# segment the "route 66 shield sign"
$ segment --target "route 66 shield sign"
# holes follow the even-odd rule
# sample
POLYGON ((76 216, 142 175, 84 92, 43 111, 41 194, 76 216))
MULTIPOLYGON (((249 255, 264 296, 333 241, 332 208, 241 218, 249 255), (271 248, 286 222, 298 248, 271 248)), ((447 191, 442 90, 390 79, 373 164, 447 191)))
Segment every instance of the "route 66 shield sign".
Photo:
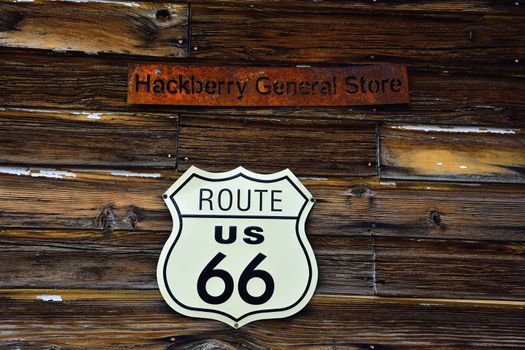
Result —
POLYGON ((306 218, 315 200, 291 171, 287 169, 273 174, 258 174, 240 167, 224 173, 211 173, 191 166, 168 190, 163 196, 173 218, 173 230, 160 255, 157 271, 157 280, 162 296, 173 309, 184 315, 218 320, 237 328, 255 320, 287 317, 301 310, 312 297, 317 283, 318 273, 316 261, 304 229, 306 218))

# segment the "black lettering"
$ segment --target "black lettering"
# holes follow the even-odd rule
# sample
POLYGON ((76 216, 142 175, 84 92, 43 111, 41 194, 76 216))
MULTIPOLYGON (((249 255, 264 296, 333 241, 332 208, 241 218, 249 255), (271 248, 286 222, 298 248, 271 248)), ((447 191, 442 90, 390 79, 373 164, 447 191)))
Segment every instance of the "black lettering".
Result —
POLYGON ((361 87, 361 91, 362 93, 366 93, 366 89, 365 87, 366 81, 363 76, 362 78, 361 76, 360 83, 361 87))
POLYGON ((230 244, 234 242, 235 242, 237 234, 237 226, 229 226, 229 230, 228 237, 225 239, 223 236, 223 226, 215 226, 215 239, 218 243, 225 244, 230 244))
POLYGON ((262 211, 263 209, 263 193, 268 192, 268 190, 261 190, 255 189, 254 192, 259 193, 259 211, 262 211))
POLYGON ((249 244, 259 244, 263 242, 264 240, 264 236, 260 233, 263 233, 263 229, 261 227, 255 226, 250 226, 246 228, 245 227, 244 234, 249 237, 244 237, 243 241, 249 244))
POLYGON ((375 93, 379 92, 380 86, 380 84, 378 80, 370 80, 368 86, 369 90, 371 93, 375 93))
POLYGON ((153 83, 154 83, 153 90, 156 93, 164 93, 165 91, 165 89, 164 80, 159 79, 155 79, 153 83))
POLYGON ((349 94, 354 94, 358 92, 359 90, 359 86, 356 84, 352 83, 353 80, 354 82, 357 78, 354 76, 348 76, 345 81, 347 86, 348 87, 350 88, 350 90, 347 88, 345 91, 349 94))
POLYGON ((291 94, 296 95, 297 93, 297 86, 296 82, 286 82, 286 94, 289 95, 291 94))
POLYGON ((306 95, 310 93, 310 83, 306 82, 300 82, 299 85, 299 91, 301 95, 306 95))
POLYGON ((169 93, 177 93, 177 88, 175 86, 177 85, 177 81, 175 80, 169 80, 166 85, 166 88, 169 93))
POLYGON ((238 94, 237 99, 241 100, 247 88, 247 83, 246 81, 242 83, 242 86, 240 82, 236 82, 237 87, 239 92, 239 96, 238 94))
POLYGON ((264 95, 271 93, 271 85, 263 83, 268 81, 270 80, 266 77, 259 77, 256 81, 256 91, 261 94, 264 95), (261 86, 262 84, 262 88, 261 90, 261 86))
POLYGON ((218 194, 218 205, 221 210, 226 211, 230 210, 232 206, 233 202, 233 197, 232 192, 228 189, 222 189, 218 194), (229 198, 227 198, 227 201, 228 205, 224 207, 223 206, 223 193, 228 193, 229 198))
POLYGON ((147 74, 147 80, 145 81, 140 81, 139 79, 139 75, 137 74, 135 74, 135 88, 136 92, 139 92, 139 88, 141 84, 144 84, 146 87, 146 92, 150 93, 150 76, 151 75, 147 74))
POLYGON ((273 90, 275 94, 282 95, 284 91, 285 84, 281 82, 274 82, 273 86, 273 90))
POLYGON ((312 95, 315 95, 315 92, 316 88, 315 87, 320 83, 316 81, 313 81, 311 87, 312 85, 312 95))
POLYGON ((211 210, 213 210, 213 205, 211 199, 213 197, 213 193, 211 189, 203 188, 200 189, 199 202, 199 210, 203 210, 203 202, 206 201, 209 203, 210 209, 211 210), (203 196, 204 192, 207 192, 209 195, 209 197, 205 198, 203 196))
POLYGON ((228 81, 227 84, 227 91, 228 95, 230 95, 232 90, 232 87, 235 86, 235 82, 233 81, 228 81))
POLYGON ((218 93, 219 95, 222 94, 222 85, 226 84, 225 83, 224 81, 219 81, 218 84, 218 93))
POLYGON ((399 92, 401 89, 402 82, 398 79, 392 79, 390 83, 390 87, 391 91, 395 92, 399 92))
POLYGON ((189 94, 190 90, 189 89, 189 81, 185 79, 184 79, 182 75, 179 75, 179 91, 180 93, 184 92, 187 94, 189 94))
POLYGON ((271 211, 280 212, 282 212, 282 209, 279 209, 275 208, 275 203, 280 202, 282 202, 282 200, 278 198, 275 197, 275 194, 278 193, 282 193, 282 190, 272 190, 271 193, 271 211))
POLYGON ((250 209, 251 203, 251 190, 247 190, 247 200, 246 207, 242 208, 241 205, 241 191, 239 188, 237 191, 237 208, 241 211, 247 211, 250 209))
POLYGON ((205 91, 209 94, 215 94, 216 90, 216 82, 212 81, 207 81, 205 85, 205 91))
POLYGON ((385 93, 386 89, 385 91, 385 83, 386 85, 389 81, 389 79, 383 79, 381 82, 381 87, 382 93, 385 93))
POLYGON ((203 90, 203 85, 202 81, 198 80, 197 79, 196 81, 194 76, 192 76, 192 93, 201 93, 203 90))

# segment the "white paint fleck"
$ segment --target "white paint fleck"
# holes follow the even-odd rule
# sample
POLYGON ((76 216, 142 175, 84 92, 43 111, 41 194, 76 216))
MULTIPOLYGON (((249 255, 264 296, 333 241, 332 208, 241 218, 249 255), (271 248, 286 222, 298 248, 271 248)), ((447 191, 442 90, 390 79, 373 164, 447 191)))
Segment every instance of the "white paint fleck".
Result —
POLYGON ((441 162, 435 163, 439 166, 443 166, 443 163, 441 162))
POLYGON ((30 169, 26 168, 16 167, 4 166, 0 166, 0 173, 15 175, 19 175, 18 176, 22 175, 26 175, 26 176, 30 174, 30 169))
POLYGON ((101 119, 103 113, 87 112, 71 112, 71 114, 76 115, 80 115, 85 116, 89 119, 101 119))
POLYGON ((36 298, 36 299, 48 302, 62 302, 63 300, 61 296, 59 295, 38 295, 36 298))
POLYGON ((469 167, 462 165, 458 167, 461 169, 466 169, 469 167))
POLYGON ((440 306, 440 304, 426 303, 421 303, 418 305, 430 307, 433 306, 440 306))
POLYGON ((380 185, 389 186, 396 186, 396 182, 380 182, 380 185))
POLYGON ((24 108, 10 107, 8 108, 4 107, 0 107, 0 110, 3 111, 19 111, 32 112, 51 113, 55 113, 59 112, 58 110, 44 109, 24 108))
POLYGON ((390 128, 395 129, 409 130, 431 132, 439 132, 462 133, 483 133, 506 134, 515 134, 520 130, 516 129, 499 128, 481 127, 471 127, 453 126, 447 127, 431 125, 391 125, 390 128))
POLYGON ((325 181, 329 179, 325 177, 299 177, 299 179, 304 180, 308 180, 325 181))
POLYGON ((154 178, 158 178, 162 177, 160 173, 142 173, 126 171, 114 171, 110 174, 114 176, 134 177, 154 178))
POLYGON ((76 177, 76 174, 72 172, 56 170, 52 169, 39 169, 39 172, 34 172, 32 169, 31 173, 31 177, 39 177, 54 178, 61 179, 65 177, 76 177))
POLYGON ((18 167, 0 166, 0 173, 15 175, 22 176, 20 175, 26 176, 39 177, 56 178, 61 179, 64 177, 76 177, 75 173, 67 171, 63 171, 52 169, 33 169, 18 167))

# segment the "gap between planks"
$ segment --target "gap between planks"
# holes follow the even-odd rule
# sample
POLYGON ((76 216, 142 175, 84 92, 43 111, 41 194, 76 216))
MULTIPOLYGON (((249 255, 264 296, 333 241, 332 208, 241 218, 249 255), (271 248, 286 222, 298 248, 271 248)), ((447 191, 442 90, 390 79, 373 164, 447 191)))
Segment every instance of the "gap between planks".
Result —
MULTIPOLYGON (((69 289, 65 290, 53 289, 0 289, 0 298, 5 298, 15 300, 43 300, 44 296, 52 302, 57 302, 51 300, 62 300, 59 302, 65 302, 79 300, 123 299, 124 298, 130 299, 153 300, 162 299, 160 292, 157 290, 116 290, 94 289, 69 289)), ((464 299, 436 298, 385 297, 381 296, 315 294, 312 299, 312 303, 325 302, 341 302, 345 303, 362 302, 372 302, 417 304, 440 305, 446 304, 453 305, 477 305, 522 307, 525 308, 525 301, 509 300, 464 299)))

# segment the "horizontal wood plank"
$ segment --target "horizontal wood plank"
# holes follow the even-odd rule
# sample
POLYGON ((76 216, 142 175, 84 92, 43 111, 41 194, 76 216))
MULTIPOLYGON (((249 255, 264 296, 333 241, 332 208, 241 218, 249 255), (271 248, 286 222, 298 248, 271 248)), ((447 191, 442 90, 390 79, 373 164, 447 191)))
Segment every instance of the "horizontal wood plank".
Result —
MULTIPOLYGON (((518 242, 504 242, 432 240, 374 237, 366 237, 310 235, 309 240, 312 244, 319 268, 320 281, 316 292, 341 295, 370 295, 374 293, 384 296, 446 298, 468 298, 494 300, 525 300, 525 290, 522 283, 525 267, 525 246, 518 242)), ((93 231, 5 230, 0 233, 0 288, 89 288, 95 286, 99 289, 157 289, 155 272, 159 254, 168 236, 168 232, 115 232, 111 234, 93 231)))
MULTIPOLYGON (((230 0, 227 4, 242 7, 257 8, 261 6, 276 5, 290 10, 301 11, 305 9, 319 11, 332 11, 337 10, 343 12, 361 13, 412 14, 440 15, 447 14, 483 14, 517 16, 525 16, 525 9, 518 2, 511 0, 471 0, 467 1, 457 0, 423 1, 419 0, 415 0, 388 2, 371 2, 366 0, 344 1, 333 0, 313 1, 306 1, 284 0, 275 1, 255 0, 230 0)), ((185 0, 186 3, 197 5, 213 5, 224 6, 226 2, 219 0, 185 0)))
MULTIPOLYGON (((449 72, 409 69, 409 82, 412 93, 410 104, 405 106, 383 106, 352 108, 340 107, 322 108, 318 107, 304 108, 210 108, 176 106, 166 107, 152 106, 144 107, 127 105, 127 63, 148 62, 137 58, 126 60, 105 57, 60 55, 55 53, 30 52, 26 50, 0 49, 0 79, 4 82, 0 91, 0 104, 4 106, 44 108, 65 108, 81 110, 111 110, 192 114, 213 116, 230 115, 300 118, 327 118, 422 123, 443 123, 455 125, 503 125, 507 127, 525 124, 525 101, 521 98, 525 93, 523 78, 514 78, 497 75, 497 79, 489 75, 477 75, 449 72)), ((218 64, 217 60, 207 61, 198 60, 199 63, 218 64)), ((230 59, 227 63, 255 63, 230 59)))
POLYGON ((516 242, 454 241, 388 238, 375 238, 375 265, 376 287, 377 295, 451 298, 497 299, 520 300, 525 300, 525 287, 523 283, 525 276, 525 244, 516 242))
POLYGON ((353 349, 374 349, 411 348, 434 349, 439 348, 454 349, 525 348, 525 326, 522 303, 504 304, 452 301, 433 299, 409 299, 366 297, 337 297, 317 294, 303 311, 287 319, 258 321, 236 330, 218 322, 184 317, 170 310, 157 291, 80 290, 1 290, 0 295, 0 306, 3 311, 0 315, 0 343, 5 346, 29 348, 53 347, 73 349, 89 347, 95 349, 138 347, 152 349, 179 348, 185 349, 222 348, 319 348, 347 347, 353 349))
POLYGON ((113 168, 144 167, 175 168, 176 164, 178 115, 158 115, 151 113, 130 113, 103 111, 47 110, 42 109, 0 108, 0 163, 5 164, 87 166, 104 166, 113 168))
MULTIPOLYGON (((137 233, 127 232, 108 234, 96 232, 44 231, 9 231, 0 232, 0 266, 0 288, 90 288, 95 286, 99 289, 158 289, 156 279, 156 270, 160 252, 168 237, 168 232, 137 233)), ((314 250, 319 268, 319 280, 317 288, 318 293, 372 295, 372 245, 370 237, 327 236, 311 236, 309 240, 314 250)))
POLYGON ((387 125, 380 128, 381 162, 381 177, 399 179, 417 179, 469 181, 508 182, 525 183, 525 135, 520 129, 513 129, 464 127, 439 127, 426 125, 387 125))
MULTIPOLYGON (((409 183, 380 182, 373 179, 344 179, 336 180, 303 178, 303 182, 317 200, 307 222, 307 233, 314 235, 352 235, 365 236, 373 234, 381 236, 502 240, 524 241, 525 237, 525 198, 522 187, 504 185, 409 183)), ((166 171, 154 172, 150 171, 134 172, 102 170, 91 172, 84 170, 30 169, 25 168, 3 167, 0 171, 0 227, 9 228, 96 230, 108 232, 115 230, 158 231, 170 231, 172 226, 170 215, 160 195, 178 178, 178 173, 166 171)))
POLYGON ((80 3, 73 1, 46 1, 41 0, 29 2, 5 1, 0 2, 1 23, 0 46, 51 50, 63 52, 72 51, 93 54, 105 53, 175 57, 183 57, 188 55, 188 5, 167 3, 103 1, 84 1, 80 3))
POLYGON ((198 58, 211 58, 222 61, 235 60, 305 63, 348 63, 365 60, 379 60, 409 63, 414 66, 469 67, 486 71, 503 71, 518 77, 523 71, 523 64, 518 63, 525 52, 525 40, 518 38, 525 29, 522 17, 490 16, 460 12, 424 16, 383 13, 371 11, 359 13, 326 7, 321 10, 306 6, 299 9, 289 9, 269 3, 250 6, 234 6, 215 3, 211 4, 192 4, 192 21, 191 36, 192 56, 198 58))
POLYGON ((190 164, 212 171, 225 171, 233 169, 240 164, 251 170, 267 173, 289 168, 298 176, 373 176, 377 174, 376 165, 376 127, 374 123, 358 124, 350 124, 343 121, 304 120, 298 119, 274 119, 204 118, 200 116, 185 116, 181 118, 179 138, 178 166, 179 170, 186 170, 190 164))

